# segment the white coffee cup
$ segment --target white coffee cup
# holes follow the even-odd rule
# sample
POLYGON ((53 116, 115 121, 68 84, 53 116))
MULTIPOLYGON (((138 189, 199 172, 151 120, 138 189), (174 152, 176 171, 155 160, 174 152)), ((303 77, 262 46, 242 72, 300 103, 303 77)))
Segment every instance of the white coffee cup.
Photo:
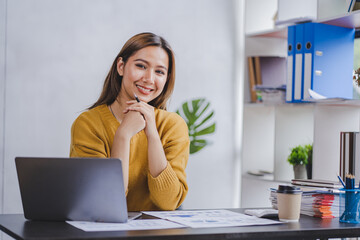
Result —
POLYGON ((277 192, 277 197, 278 213, 279 219, 280 221, 289 222, 298 222, 300 217, 301 200, 302 192, 299 187, 289 186, 283 185, 279 185, 277 192))

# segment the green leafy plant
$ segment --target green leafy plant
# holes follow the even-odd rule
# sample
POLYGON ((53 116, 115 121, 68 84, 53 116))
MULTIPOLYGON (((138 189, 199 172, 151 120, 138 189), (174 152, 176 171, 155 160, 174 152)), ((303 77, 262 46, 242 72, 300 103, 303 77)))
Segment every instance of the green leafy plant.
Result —
POLYGON ((291 165, 304 165, 308 164, 308 150, 305 146, 299 145, 291 149, 291 152, 287 160, 291 165))
POLYGON ((313 146, 312 144, 308 144, 306 145, 305 146, 306 151, 307 149, 308 157, 308 163, 306 163, 311 165, 312 164, 312 160, 313 146))
POLYGON ((209 141, 203 138, 204 136, 215 132, 216 126, 216 122, 209 123, 213 118, 214 114, 214 110, 209 110, 210 103, 203 98, 187 101, 182 104, 182 107, 177 110, 176 113, 183 117, 187 124, 189 132, 190 144, 190 154, 196 153, 202 149, 210 143, 209 141))
POLYGON ((312 179, 312 161, 313 149, 313 145, 311 144, 307 144, 306 146, 305 144, 306 151, 307 149, 308 157, 308 162, 306 166, 307 174, 308 179, 312 179))

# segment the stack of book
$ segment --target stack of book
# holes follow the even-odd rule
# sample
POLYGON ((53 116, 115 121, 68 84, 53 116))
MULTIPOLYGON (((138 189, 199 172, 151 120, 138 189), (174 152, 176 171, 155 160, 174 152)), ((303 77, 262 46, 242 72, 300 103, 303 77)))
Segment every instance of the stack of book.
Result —
POLYGON ((339 217, 339 194, 332 193, 328 192, 321 192, 304 192, 302 196, 301 209, 301 214, 322 218, 330 218, 339 217))
MULTIPOLYGON (((337 182, 321 180, 303 179, 294 179, 291 184, 299 186, 303 192, 301 203, 301 214, 321 218, 332 218, 339 217, 339 189, 343 186, 337 182)), ((277 198, 276 189, 271 189, 270 198, 271 203, 273 208, 277 209, 277 198)))
POLYGON ((311 179, 294 179, 291 181, 292 185, 308 187, 323 188, 334 189, 338 189, 343 187, 340 182, 336 181, 323 180, 311 179))

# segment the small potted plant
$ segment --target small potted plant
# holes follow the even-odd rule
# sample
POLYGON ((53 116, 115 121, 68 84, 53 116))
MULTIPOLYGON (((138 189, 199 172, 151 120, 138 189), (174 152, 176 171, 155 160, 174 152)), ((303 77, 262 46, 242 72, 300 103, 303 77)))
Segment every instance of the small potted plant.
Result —
POLYGON ((301 145, 299 145, 291 149, 291 152, 287 160, 293 167, 294 171, 295 179, 307 179, 306 166, 308 162, 308 149, 301 145))
POLYGON ((312 144, 309 144, 305 145, 305 147, 307 149, 308 155, 308 162, 306 166, 307 173, 307 177, 308 179, 312 179, 312 158, 313 148, 312 144))

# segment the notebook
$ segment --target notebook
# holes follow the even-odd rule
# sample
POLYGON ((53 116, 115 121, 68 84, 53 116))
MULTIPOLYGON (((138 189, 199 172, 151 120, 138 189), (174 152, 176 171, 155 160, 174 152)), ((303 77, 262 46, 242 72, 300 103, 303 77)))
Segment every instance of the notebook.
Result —
POLYGON ((119 159, 99 158, 48 158, 16 157, 15 160, 24 214, 25 218, 31 220, 60 221, 87 221, 110 222, 126 222, 128 218, 126 200, 124 188, 121 162, 119 159))

